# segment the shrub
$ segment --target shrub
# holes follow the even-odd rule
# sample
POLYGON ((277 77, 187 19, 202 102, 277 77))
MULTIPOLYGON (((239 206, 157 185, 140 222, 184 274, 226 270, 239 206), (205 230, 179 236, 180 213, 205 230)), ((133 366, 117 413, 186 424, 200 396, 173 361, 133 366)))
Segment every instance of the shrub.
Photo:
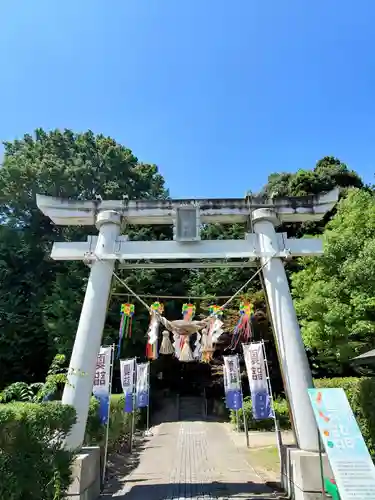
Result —
POLYGON ((10 500, 61 500, 70 483, 70 469, 73 459, 73 454, 62 449, 62 443, 74 422, 76 418, 74 409, 56 402, 38 404, 34 403, 12 403, 0 405, 0 498, 10 500))
POLYGON ((43 385, 42 383, 36 383, 29 385, 24 382, 16 382, 6 387, 3 391, 0 392, 0 403, 21 402, 31 402, 36 401, 37 395, 43 385))
MULTIPOLYGON (((132 415, 128 413, 124 413, 124 407, 125 401, 123 395, 112 395, 111 400, 108 440, 108 447, 109 451, 118 450, 124 443, 129 441, 132 422, 132 415)), ((98 411, 99 407, 98 401, 93 397, 91 400, 87 425, 86 429, 85 444, 90 446, 95 445, 103 447, 105 443, 105 434, 106 426, 101 424, 98 411)), ((135 411, 135 426, 140 422, 140 411, 135 411)))
MULTIPOLYGON (((243 410, 245 413, 246 419, 249 430, 270 430, 274 429, 274 419, 254 420, 252 412, 252 402, 250 396, 244 398, 244 402, 243 409, 238 410, 239 426, 239 430, 244 430, 243 410)), ((274 400, 274 409, 281 429, 291 429, 288 407, 285 399, 274 400)), ((231 423, 237 426, 236 413, 235 411, 231 410, 230 415, 231 423)))

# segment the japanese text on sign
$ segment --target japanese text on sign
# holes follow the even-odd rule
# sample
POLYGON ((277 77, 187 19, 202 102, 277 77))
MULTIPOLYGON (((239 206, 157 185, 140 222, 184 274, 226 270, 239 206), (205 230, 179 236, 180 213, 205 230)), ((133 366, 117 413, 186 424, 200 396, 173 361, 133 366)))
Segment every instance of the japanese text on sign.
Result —
POLYGON ((316 420, 339 492, 341 500, 373 499, 375 488, 375 468, 355 418, 343 389, 309 389, 308 392, 316 420))

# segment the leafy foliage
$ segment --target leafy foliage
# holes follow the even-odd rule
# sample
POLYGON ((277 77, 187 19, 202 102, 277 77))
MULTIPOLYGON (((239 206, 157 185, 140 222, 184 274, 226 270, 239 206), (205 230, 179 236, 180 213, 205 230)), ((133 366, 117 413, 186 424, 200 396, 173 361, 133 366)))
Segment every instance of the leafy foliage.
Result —
MULTIPOLYGON (((232 410, 230 412, 230 417, 231 423, 237 427, 237 417, 240 431, 244 431, 244 412, 249 431, 250 430, 270 430, 274 429, 274 419, 254 420, 252 413, 252 402, 249 396, 244 399, 243 409, 238 410, 238 414, 232 410)), ((278 399, 274 401, 274 408, 281 429, 290 429, 291 427, 287 403, 285 399, 278 399)))
POLYGON ((75 421, 75 413, 73 408, 57 403, 46 403, 42 404, 28 403, 12 403, 10 404, 0 405, 0 426, 2 430, 0 437, 0 498, 12 500, 22 500, 26 498, 33 500, 59 500, 63 498, 66 490, 70 483, 70 468, 73 458, 73 454, 64 450, 62 446, 62 442, 75 421))
POLYGON ((319 259, 306 259, 302 261, 304 269, 292 275, 292 287, 297 312, 301 322, 304 341, 306 346, 317 353, 317 360, 327 366, 332 372, 339 373, 343 371, 352 357, 375 346, 375 195, 364 190, 352 189, 339 204, 337 213, 328 224, 323 235, 325 248, 324 256, 319 259))
POLYGON ((46 132, 39 128, 33 136, 25 134, 24 139, 5 144, 5 153, 0 175, 0 220, 4 223, 0 230, 0 340, 2 347, 0 355, 0 388, 16 380, 35 381, 43 379, 53 355, 57 353, 70 354, 85 287, 88 271, 82 263, 51 262, 48 256, 53 242, 57 240, 84 240, 94 229, 89 227, 58 227, 42 214, 36 205, 36 194, 66 197, 72 199, 90 199, 100 196, 107 199, 125 199, 166 198, 168 194, 156 166, 140 163, 130 150, 116 143, 113 139, 92 133, 74 134, 71 130, 46 132))

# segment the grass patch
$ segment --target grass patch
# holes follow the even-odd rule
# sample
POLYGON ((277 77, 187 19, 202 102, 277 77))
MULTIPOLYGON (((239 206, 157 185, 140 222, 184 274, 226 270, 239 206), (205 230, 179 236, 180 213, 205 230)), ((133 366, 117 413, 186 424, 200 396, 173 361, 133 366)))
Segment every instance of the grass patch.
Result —
POLYGON ((269 472, 273 472, 278 474, 280 471, 280 462, 278 450, 276 446, 268 446, 270 447, 263 448, 251 449, 249 450, 248 459, 251 464, 255 469, 259 468, 265 470, 269 472))

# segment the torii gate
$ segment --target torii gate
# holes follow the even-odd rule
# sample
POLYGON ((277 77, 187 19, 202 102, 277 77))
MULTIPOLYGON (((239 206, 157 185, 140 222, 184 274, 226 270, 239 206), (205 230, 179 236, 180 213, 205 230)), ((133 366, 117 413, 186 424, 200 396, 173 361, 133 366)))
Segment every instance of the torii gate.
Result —
POLYGON ((105 201, 74 201, 37 195, 37 205, 42 212, 58 225, 96 225, 100 235, 89 237, 87 242, 54 243, 51 255, 54 260, 81 260, 91 264, 91 268, 69 368, 68 379, 61 402, 74 406, 77 413, 77 420, 66 442, 66 448, 79 449, 83 443, 94 376, 97 356, 100 348, 115 261, 119 260, 124 267, 208 267, 227 265, 227 259, 235 259, 231 265, 244 267, 259 259, 263 267, 262 271, 283 372, 299 448, 306 451, 319 451, 315 421, 307 390, 313 383, 282 259, 301 256, 318 256, 323 254, 322 239, 288 239, 285 233, 276 233, 275 229, 281 222, 319 221, 338 201, 338 189, 322 195, 282 199, 267 199, 256 197, 246 199, 105 201), (174 224, 174 241, 128 241, 127 236, 120 236, 122 219, 131 225, 174 224), (231 224, 250 221, 254 233, 246 233, 244 240, 230 240, 200 241, 200 224, 211 223, 231 224), (194 261, 188 265, 178 259, 194 261), (197 260, 208 262, 193 263, 197 260), (212 262, 218 258, 222 262, 212 262))

